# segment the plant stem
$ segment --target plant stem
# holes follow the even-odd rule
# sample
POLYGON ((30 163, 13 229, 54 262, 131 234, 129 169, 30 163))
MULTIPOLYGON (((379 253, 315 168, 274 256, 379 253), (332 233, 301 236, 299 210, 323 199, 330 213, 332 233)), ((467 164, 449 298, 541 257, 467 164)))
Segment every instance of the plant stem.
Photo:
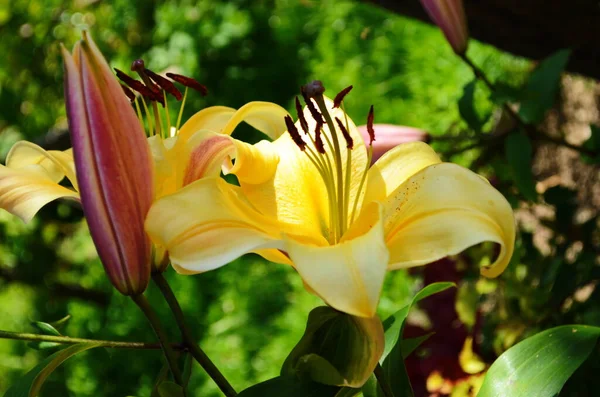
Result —
MULTIPOLYGON (((157 343, 133 342, 127 342, 81 338, 77 338, 65 336, 43 335, 28 333, 20 333, 0 330, 0 339, 6 339, 32 341, 49 342, 64 344, 92 343, 99 344, 103 347, 108 348, 137 349, 146 349, 155 350, 163 348, 157 343)), ((177 344, 172 344, 170 348, 178 350, 183 350, 184 346, 177 344)))
POLYGON ((194 337, 186 323, 185 317, 181 308, 171 288, 167 281, 161 273, 156 272, 151 276, 162 293, 173 313, 181 333, 184 342, 187 346, 191 354, 213 380, 224 394, 229 397, 238 395, 231 385, 216 366, 199 346, 196 342, 194 337))
POLYGON ((158 339, 172 374, 177 384, 182 386, 183 382, 182 376, 177 364, 177 359, 173 349, 169 343, 165 332, 160 322, 159 318, 152 308, 145 296, 141 294, 137 295, 131 296, 132 300, 135 302, 145 315, 152 327, 158 339))
MULTIPOLYGON (((550 137, 540 131, 534 126, 525 122, 508 104, 504 103, 503 108, 513 119, 521 127, 527 132, 530 138, 553 143, 557 145, 566 147, 592 157, 596 156, 598 153, 580 146, 574 145, 562 139, 550 137)), ((460 57, 472 70, 476 77, 482 81, 491 91, 495 91, 495 86, 487 77, 483 71, 476 65, 473 62, 466 54, 461 54, 460 57)))
POLYGON ((380 364, 378 363, 374 371, 374 374, 377 379, 379 385, 385 397, 394 397, 394 394, 391 388, 386 379, 382 368, 380 364))

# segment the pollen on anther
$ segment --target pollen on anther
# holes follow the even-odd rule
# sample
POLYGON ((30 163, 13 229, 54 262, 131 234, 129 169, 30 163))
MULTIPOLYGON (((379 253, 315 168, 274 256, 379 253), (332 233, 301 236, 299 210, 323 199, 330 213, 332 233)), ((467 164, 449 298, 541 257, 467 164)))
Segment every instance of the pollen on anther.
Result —
POLYGON ((304 113, 300 102, 297 96, 295 98, 295 105, 298 118, 299 121, 302 129, 303 129, 304 133, 307 134, 309 133, 308 124, 304 115, 304 113))
POLYGON ((371 105, 368 116, 367 123, 367 131, 369 135, 370 140, 369 145, 373 145, 371 144, 376 140, 375 137, 375 133, 373 125, 374 123, 374 109, 373 105, 371 105))
POLYGON ((314 120, 318 123, 324 123, 322 116, 316 108, 315 106, 311 100, 308 94, 306 93, 305 86, 301 86, 301 93, 308 109, 312 116, 314 120))
POLYGON ((145 97, 151 100, 156 101, 164 105, 164 99, 162 95, 157 92, 152 90, 141 82, 136 80, 120 70, 115 68, 116 76, 126 85, 132 89, 138 92, 145 97))
POLYGON ((123 90, 125 94, 131 102, 134 102, 136 98, 135 93, 125 85, 121 83, 120 85, 123 90))
POLYGON ((306 144, 302 138, 292 119, 288 114, 284 119, 286 124, 286 126, 291 137, 295 144, 299 147, 301 151, 305 151, 306 144))
POLYGON ((179 83, 185 86, 193 89, 199 92, 204 96, 208 95, 208 90, 205 86, 201 84, 196 80, 190 77, 185 76, 173 73, 166 73, 166 76, 179 83))
POLYGON ((150 78, 150 79, 167 92, 173 96, 179 101, 183 100, 182 99, 182 94, 175 86, 171 81, 159 75, 148 69, 144 69, 144 71, 150 78))
POLYGON ((353 85, 350 85, 338 93, 334 99, 333 109, 334 108, 339 108, 346 95, 353 89, 353 85))
POLYGON ((325 149, 322 137, 322 131, 323 123, 317 122, 315 130, 315 146, 317 150, 320 154, 325 154, 325 149))
POLYGON ((341 131, 343 136, 346 141, 348 150, 349 149, 353 149, 353 140, 351 136, 346 128, 342 122, 338 117, 334 117, 341 131))

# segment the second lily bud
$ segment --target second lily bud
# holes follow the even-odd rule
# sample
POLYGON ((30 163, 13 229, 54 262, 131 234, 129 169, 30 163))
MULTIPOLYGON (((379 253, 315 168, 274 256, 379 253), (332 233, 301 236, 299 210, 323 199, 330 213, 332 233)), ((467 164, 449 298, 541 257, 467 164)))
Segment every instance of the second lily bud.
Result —
POLYGON ((462 56, 466 51, 468 44, 469 37, 464 8, 463 4, 463 0, 421 0, 421 2, 430 17, 442 31, 455 53, 462 56))

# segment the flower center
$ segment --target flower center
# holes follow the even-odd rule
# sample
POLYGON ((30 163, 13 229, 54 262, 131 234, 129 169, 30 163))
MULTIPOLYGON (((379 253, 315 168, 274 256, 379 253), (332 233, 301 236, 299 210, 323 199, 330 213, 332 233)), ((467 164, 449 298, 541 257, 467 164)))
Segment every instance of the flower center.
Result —
MULTIPOLYGON (((365 182, 373 151, 372 144, 374 140, 373 119, 373 107, 371 106, 368 121, 368 129, 370 137, 367 162, 357 191, 351 203, 352 171, 352 154, 354 147, 353 139, 349 131, 348 118, 344 111, 344 121, 337 117, 333 117, 327 108, 323 94, 325 89, 320 81, 314 81, 301 88, 301 92, 311 116, 316 123, 314 133, 310 131, 299 101, 296 96, 296 108, 300 125, 310 143, 306 143, 290 117, 286 116, 285 121, 291 138, 316 168, 325 186, 327 194, 329 207, 329 225, 327 235, 328 241, 332 244, 339 242, 341 238, 355 219, 360 193, 365 182), (325 133, 322 128, 326 124, 330 133, 325 133), (341 145, 345 141, 345 159, 341 145)), ((343 108, 343 100, 353 87, 349 86, 338 94, 334 100, 333 108, 343 108)))
POLYGON ((122 87, 125 93, 135 107, 139 119, 148 136, 156 135, 162 138, 166 138, 177 135, 181 124, 181 120, 186 101, 189 87, 200 92, 204 97, 208 93, 207 88, 194 79, 174 73, 166 73, 166 76, 176 82, 186 87, 183 96, 172 81, 146 68, 143 60, 137 59, 132 63, 131 70, 139 75, 142 81, 137 80, 115 68, 117 77, 123 82, 122 87), (176 100, 181 102, 175 127, 172 127, 167 94, 173 96, 176 100), (163 125, 163 114, 159 111, 158 102, 162 105, 165 121, 163 125), (149 108, 147 101, 151 104, 149 108))

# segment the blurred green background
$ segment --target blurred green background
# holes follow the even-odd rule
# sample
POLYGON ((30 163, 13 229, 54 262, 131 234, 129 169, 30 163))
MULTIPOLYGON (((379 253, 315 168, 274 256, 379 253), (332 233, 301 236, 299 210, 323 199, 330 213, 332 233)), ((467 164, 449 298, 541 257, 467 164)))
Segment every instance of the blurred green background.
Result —
MULTIPOLYGON (((346 101, 347 110, 357 124, 365 124, 369 105, 375 105, 376 121, 420 127, 439 137, 465 127, 457 105, 465 84, 473 80, 472 72, 455 57, 438 29, 356 1, 312 0, 231 1, 219 0, 160 1, 36 0, 0 0, 0 131, 0 154, 3 158, 14 141, 28 139, 46 147, 65 147, 66 119, 62 93, 63 75, 59 44, 71 48, 83 29, 89 30, 112 65, 127 71, 132 60, 142 56, 149 68, 160 73, 166 69, 195 77, 209 88, 210 96, 189 95, 184 118, 207 106, 218 105, 238 107, 252 100, 272 101, 290 109, 301 85, 313 79, 322 79, 330 95, 353 83, 354 89, 346 101)), ((0 330, 33 332, 30 321, 54 321, 68 314, 73 316, 62 331, 65 335, 103 339, 151 341, 154 335, 133 303, 113 291, 104 274, 78 208, 67 203, 51 203, 28 225, 5 212, 0 212, 0 330)), ((301 280, 290 267, 268 263, 256 256, 247 256, 221 269, 196 276, 178 276, 171 269, 166 273, 204 348, 237 390, 277 375, 283 360, 302 334, 308 312, 321 302, 304 291, 301 280)), ((97 350, 78 355, 56 371, 43 388, 42 396, 148 396, 163 362, 156 351, 97 350)), ((533 292, 533 279, 543 272, 525 274, 517 265, 523 257, 536 255, 536 248, 529 241, 518 245, 521 253, 501 283, 501 297, 508 302, 490 323, 491 335, 508 316, 517 322, 515 338, 493 351, 506 349, 529 327, 562 323, 562 319, 534 318, 520 307, 528 303, 510 301, 511 285, 533 292)), ((493 80, 500 79, 516 87, 523 82, 532 64, 475 42, 468 52, 493 80)), ((46 354, 18 341, 0 340, 0 393, 46 354)), ((388 275, 379 311, 383 318, 403 306, 421 284, 422 276, 401 271, 388 275)), ((472 302, 471 313, 498 284, 475 287, 478 264, 491 256, 491 249, 480 249, 469 256, 470 279, 466 280, 466 302, 472 302)), ((218 390, 197 366, 189 383, 194 396, 219 396, 218 390)), ((153 285, 147 293, 163 319, 170 315, 153 285)), ((476 108, 483 113, 492 111, 484 89, 476 91, 476 108)), ((252 141, 258 137, 248 126, 236 132, 237 136, 252 141)), ((451 159, 469 165, 477 156, 469 152, 451 159)), ((442 151, 454 147, 456 143, 440 142, 437 147, 442 151)), ((486 172, 496 175, 502 164, 486 172)), ((516 193, 512 201, 516 204, 521 199, 516 193)), ((169 327, 174 338, 177 329, 169 327)))

